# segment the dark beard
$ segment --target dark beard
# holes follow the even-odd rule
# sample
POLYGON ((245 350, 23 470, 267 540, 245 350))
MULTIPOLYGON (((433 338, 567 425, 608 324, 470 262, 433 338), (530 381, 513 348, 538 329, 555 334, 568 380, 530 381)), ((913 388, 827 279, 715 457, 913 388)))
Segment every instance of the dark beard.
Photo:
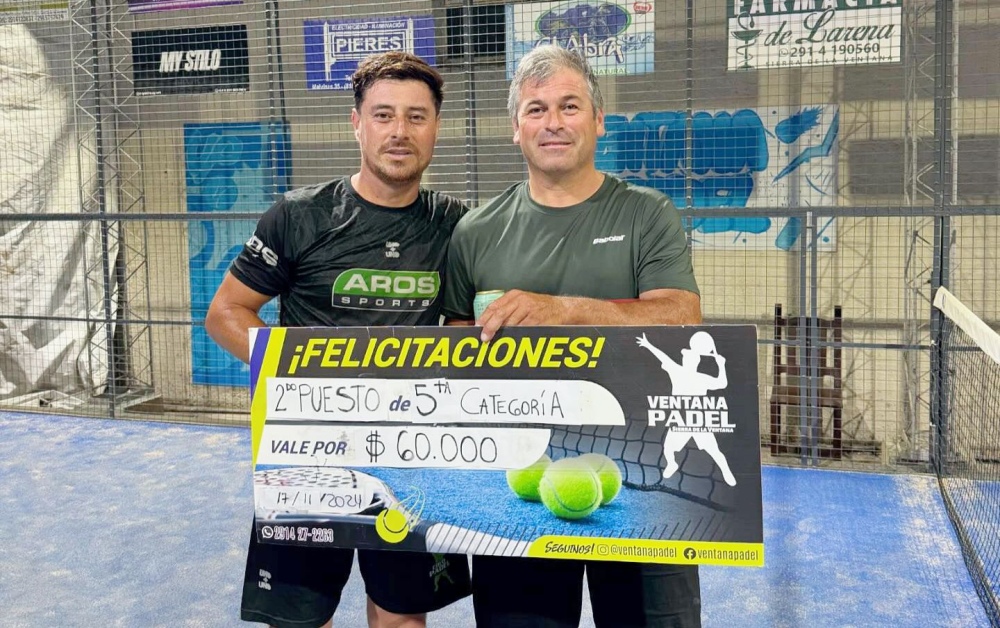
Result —
POLYGON ((394 169, 386 168, 382 162, 378 160, 366 160, 371 171, 380 181, 389 185, 409 184, 420 180, 423 172, 419 167, 411 168, 396 168, 394 169))

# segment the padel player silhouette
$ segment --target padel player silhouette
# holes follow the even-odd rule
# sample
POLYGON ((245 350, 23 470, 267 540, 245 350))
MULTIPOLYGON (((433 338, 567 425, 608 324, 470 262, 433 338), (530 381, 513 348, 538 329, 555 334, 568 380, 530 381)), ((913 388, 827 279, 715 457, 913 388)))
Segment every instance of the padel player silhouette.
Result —
MULTIPOLYGON (((708 391, 724 389, 728 384, 726 372, 726 359, 717 353, 714 340, 708 332, 698 331, 693 334, 689 342, 690 348, 681 349, 682 360, 680 364, 649 342, 644 334, 637 338, 638 345, 650 351, 660 362, 662 367, 670 377, 673 395, 696 396, 706 396, 708 391), (714 358, 718 366, 718 376, 713 376, 697 371, 703 355, 714 358)), ((664 456, 666 460, 666 467, 663 472, 663 478, 669 478, 680 468, 675 457, 692 438, 699 448, 710 456, 719 468, 726 483, 732 487, 737 483, 726 458, 719 448, 715 435, 710 432, 695 432, 687 431, 683 428, 670 428, 664 439, 664 456)))

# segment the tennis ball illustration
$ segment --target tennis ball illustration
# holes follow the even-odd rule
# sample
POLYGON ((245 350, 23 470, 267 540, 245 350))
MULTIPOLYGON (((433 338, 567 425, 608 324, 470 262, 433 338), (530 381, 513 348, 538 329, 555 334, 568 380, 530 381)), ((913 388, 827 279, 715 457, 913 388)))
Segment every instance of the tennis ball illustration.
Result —
POLYGON ((597 474, 601 484, 602 490, 602 506, 606 505, 613 501, 620 491, 622 484, 622 473, 616 462, 609 457, 605 455, 597 453, 588 453, 579 456, 579 460, 583 461, 590 465, 597 474))
POLYGON ((540 459, 528 467, 516 470, 507 470, 506 475, 507 484, 519 498, 529 501, 540 501, 539 486, 544 471, 552 462, 548 455, 543 455, 540 459))
POLYGON ((597 474, 589 464, 576 458, 565 458, 552 463, 544 472, 539 487, 540 499, 550 511, 558 517, 573 520, 587 517, 601 505, 602 497, 601 484, 597 474))
POLYGON ((401 542, 407 535, 409 531, 409 521, 404 513, 392 508, 389 508, 379 513, 376 518, 375 527, 378 536, 385 541, 393 544, 401 542))

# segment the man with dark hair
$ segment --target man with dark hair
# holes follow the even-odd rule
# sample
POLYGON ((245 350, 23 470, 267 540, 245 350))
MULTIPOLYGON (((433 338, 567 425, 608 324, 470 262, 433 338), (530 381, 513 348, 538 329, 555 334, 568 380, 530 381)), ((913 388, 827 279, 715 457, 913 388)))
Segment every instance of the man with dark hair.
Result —
MULTIPOLYGON (((281 326, 340 326, 437 325, 440 314, 439 292, 449 236, 466 209, 460 200, 420 188, 421 176, 431 161, 439 127, 443 80, 437 71, 412 54, 393 51, 364 59, 353 76, 356 105, 350 115, 363 158, 357 174, 289 192, 261 217, 255 232, 226 275, 211 304, 206 319, 206 330, 219 345, 246 363, 249 358, 248 329, 265 326, 257 314, 264 304, 279 295, 281 326), (334 295, 333 284, 354 273, 367 278, 374 271, 384 278, 378 295, 334 295), (409 292, 396 294, 392 278, 418 276, 434 290, 416 296, 409 292)), ((241 618, 283 628, 329 627, 352 568, 354 550, 259 544, 252 532, 248 553, 241 618)), ((368 620, 371 627, 424 627, 426 613, 443 607, 470 593, 467 556, 359 550, 358 560, 368 596, 368 620)))
MULTIPOLYGON (((487 306, 478 321, 485 342, 506 325, 599 325, 700 324, 700 299, 681 218, 667 197, 654 190, 633 186, 595 169, 596 140, 604 133, 603 102, 596 76, 583 58, 556 46, 539 46, 522 58, 510 87, 508 105, 515 137, 528 165, 528 178, 467 215, 454 231, 448 258, 444 313, 452 324, 472 323, 474 295, 481 291, 502 290, 506 292, 487 306)), ((473 595, 477 628, 567 628, 579 626, 583 577, 586 573, 597 628, 696 628, 701 625, 698 569, 692 566, 479 556, 473 557, 473 595)))
POLYGON ((417 81, 425 83, 430 90, 435 107, 435 111, 439 112, 443 101, 443 88, 444 82, 437 70, 425 64, 415 64, 408 61, 417 57, 400 52, 394 52, 371 56, 361 63, 352 77, 352 85, 354 93, 355 110, 360 111, 366 93, 373 84, 380 80, 417 81))

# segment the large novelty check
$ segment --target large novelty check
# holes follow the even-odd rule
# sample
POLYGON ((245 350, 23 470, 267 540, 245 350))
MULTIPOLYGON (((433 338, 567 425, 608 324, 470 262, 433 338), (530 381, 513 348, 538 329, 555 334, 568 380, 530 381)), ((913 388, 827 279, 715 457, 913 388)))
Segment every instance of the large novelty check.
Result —
POLYGON ((754 326, 509 328, 488 344, 473 327, 277 328, 254 330, 251 337, 252 431, 256 525, 259 541, 272 543, 599 560, 757 566, 763 565, 756 332, 754 326))

